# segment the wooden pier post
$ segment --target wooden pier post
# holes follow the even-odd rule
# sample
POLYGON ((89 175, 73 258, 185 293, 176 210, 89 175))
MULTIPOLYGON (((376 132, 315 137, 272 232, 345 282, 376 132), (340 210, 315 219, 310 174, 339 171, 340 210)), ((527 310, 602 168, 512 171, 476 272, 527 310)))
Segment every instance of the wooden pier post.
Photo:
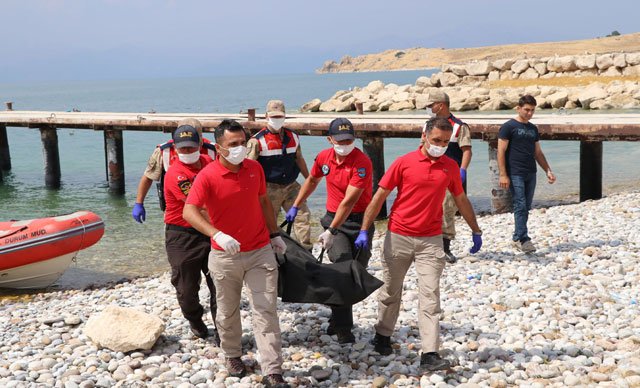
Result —
POLYGON ((106 152, 105 156, 108 170, 107 173, 108 178, 109 192, 113 194, 122 195, 125 193, 125 177, 124 166, 123 143, 123 136, 121 130, 104 129, 104 139, 106 152))
POLYGON ((42 145, 43 145, 44 170, 45 174, 45 185, 47 188, 56 189, 60 188, 61 178, 61 174, 59 153, 58 142, 57 129, 50 127, 40 127, 42 145))
POLYGON ((247 120, 250 121, 255 121, 256 119, 256 109, 254 108, 249 108, 247 111, 247 116, 248 116, 247 120))
POLYGON ((505 213, 512 211, 512 199, 509 189, 502 189, 499 184, 499 169, 497 159, 497 149, 498 139, 487 140, 488 145, 489 159, 489 165, 491 188, 491 210, 493 214, 505 213))
POLYGON ((7 133, 5 125, 0 124, 0 170, 11 170, 11 163, 10 150, 9 146, 7 133))
MULTIPOLYGON (((384 151, 384 142, 383 138, 367 138, 363 138, 363 150, 367 156, 371 159, 373 170, 373 193, 375 194, 378 188, 378 184, 385 172, 384 151)), ((382 206, 380 211, 376 218, 377 220, 386 219, 388 215, 387 210, 386 201, 382 206)), ((358 114, 363 115, 362 102, 356 102, 356 107, 358 114)))
POLYGON ((13 109, 13 102, 5 102, 7 112, 8 111, 12 111, 13 109))
POLYGON ((580 202, 588 200, 596 200, 602 198, 602 177, 603 155, 603 145, 602 141, 580 141, 580 202))

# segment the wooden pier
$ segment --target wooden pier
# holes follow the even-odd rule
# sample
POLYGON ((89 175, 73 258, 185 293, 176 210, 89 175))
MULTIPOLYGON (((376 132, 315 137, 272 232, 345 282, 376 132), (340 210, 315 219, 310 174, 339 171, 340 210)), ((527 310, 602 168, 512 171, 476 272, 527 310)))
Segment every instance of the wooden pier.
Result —
MULTIPOLYGON (((59 188, 61 176, 57 132, 57 128, 71 128, 103 131, 106 168, 110 193, 123 194, 125 190, 124 179, 123 131, 151 131, 172 132, 180 120, 189 117, 199 119, 205 128, 205 132, 211 132, 225 117, 237 120, 248 130, 255 132, 265 126, 264 117, 256 114, 254 109, 249 109, 246 114, 119 113, 105 112, 75 112, 15 111, 7 102, 7 111, 0 111, 0 184, 2 180, 2 170, 11 170, 10 150, 6 127, 36 128, 40 129, 44 155, 45 187, 59 188)), ((575 111, 551 114, 538 111, 532 121, 538 126, 542 140, 571 140, 580 141, 580 200, 599 199, 602 195, 602 142, 607 141, 640 141, 640 114, 580 114, 575 111)), ((325 136, 330 121, 336 117, 348 117, 354 125, 357 136, 363 139, 365 152, 371 157, 374 167, 374 183, 375 187, 384 172, 384 138, 419 138, 426 116, 418 114, 353 114, 333 113, 329 114, 288 114, 286 126, 302 135, 313 136, 325 136)), ((497 134, 500 126, 515 115, 514 111, 503 114, 464 113, 457 116, 470 125, 472 138, 486 141, 489 146, 489 171, 492 176, 491 183, 492 211, 503 212, 510 208, 509 192, 500 188, 498 184, 497 151, 497 134)))

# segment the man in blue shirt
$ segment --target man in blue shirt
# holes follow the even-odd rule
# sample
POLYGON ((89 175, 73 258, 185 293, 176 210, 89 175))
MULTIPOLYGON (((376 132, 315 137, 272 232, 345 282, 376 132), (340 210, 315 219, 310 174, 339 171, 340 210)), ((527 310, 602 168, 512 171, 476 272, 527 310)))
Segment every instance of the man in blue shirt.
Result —
POLYGON ((513 243, 515 247, 525 253, 533 253, 536 249, 529 236, 527 227, 528 213, 531 208, 536 182, 536 161, 545 172, 549 183, 553 184, 557 179, 551 170, 539 143, 539 133, 537 127, 529 121, 534 114, 537 103, 534 97, 529 94, 521 97, 516 108, 517 117, 506 122, 500 129, 498 137, 498 149, 497 154, 500 177, 499 182, 501 188, 510 190, 512 196, 515 226, 515 230, 512 237, 513 243))

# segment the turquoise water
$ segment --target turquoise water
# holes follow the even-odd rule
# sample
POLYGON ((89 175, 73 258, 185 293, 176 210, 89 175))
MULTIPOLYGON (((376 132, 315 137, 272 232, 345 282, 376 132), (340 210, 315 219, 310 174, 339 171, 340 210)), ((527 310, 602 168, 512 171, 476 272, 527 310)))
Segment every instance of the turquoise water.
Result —
MULTIPOLYGON (((86 209, 99 214, 105 221, 106 233, 97 245, 81 252, 72 267, 57 284, 64 287, 73 287, 125 277, 153 274, 168 269, 163 242, 163 224, 154 186, 145 202, 148 221, 142 225, 135 223, 130 216, 138 180, 155 145, 168 139, 168 134, 126 131, 123 136, 124 142, 126 194, 122 197, 107 194, 102 132, 62 129, 58 131, 63 187, 59 190, 45 190, 40 135, 37 129, 7 128, 13 168, 4 175, 4 184, 0 186, 0 220, 36 218, 86 209)), ((0 101, 14 101, 14 110, 70 110, 74 108, 84 111, 159 112, 239 112, 252 107, 263 113, 267 99, 282 98, 291 112, 313 98, 327 99, 337 90, 366 84, 375 79, 400 84, 414 83, 417 77, 430 73, 423 71, 378 73, 196 78, 144 80, 48 83, 0 85, 0 101)), ((536 199, 538 204, 564 200, 577 201, 579 173, 579 142, 543 142, 542 147, 558 178, 557 185, 546 185, 540 175, 536 199)), ((618 191, 635 187, 640 179, 640 170, 633 167, 640 158, 640 144, 625 142, 609 142, 604 145, 605 192, 618 191)), ((468 193, 477 210, 489 211, 488 149, 485 143, 473 140, 473 161, 469 171, 468 193)), ((398 156, 416 148, 418 139, 385 139, 385 162, 387 166, 398 156)), ((323 137, 302 137, 302 147, 308 165, 320 150, 329 146, 323 137)), ((324 208, 324 184, 308 200, 317 219, 324 208)))

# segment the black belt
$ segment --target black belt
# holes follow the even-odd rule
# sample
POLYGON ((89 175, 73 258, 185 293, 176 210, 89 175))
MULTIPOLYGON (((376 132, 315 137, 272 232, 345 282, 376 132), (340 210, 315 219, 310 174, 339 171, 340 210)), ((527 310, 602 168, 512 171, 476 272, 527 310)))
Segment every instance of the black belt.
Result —
POLYGON ((166 230, 180 231, 192 234, 201 235, 205 236, 204 235, 196 229, 191 227, 185 227, 177 225, 170 224, 166 224, 166 230))

